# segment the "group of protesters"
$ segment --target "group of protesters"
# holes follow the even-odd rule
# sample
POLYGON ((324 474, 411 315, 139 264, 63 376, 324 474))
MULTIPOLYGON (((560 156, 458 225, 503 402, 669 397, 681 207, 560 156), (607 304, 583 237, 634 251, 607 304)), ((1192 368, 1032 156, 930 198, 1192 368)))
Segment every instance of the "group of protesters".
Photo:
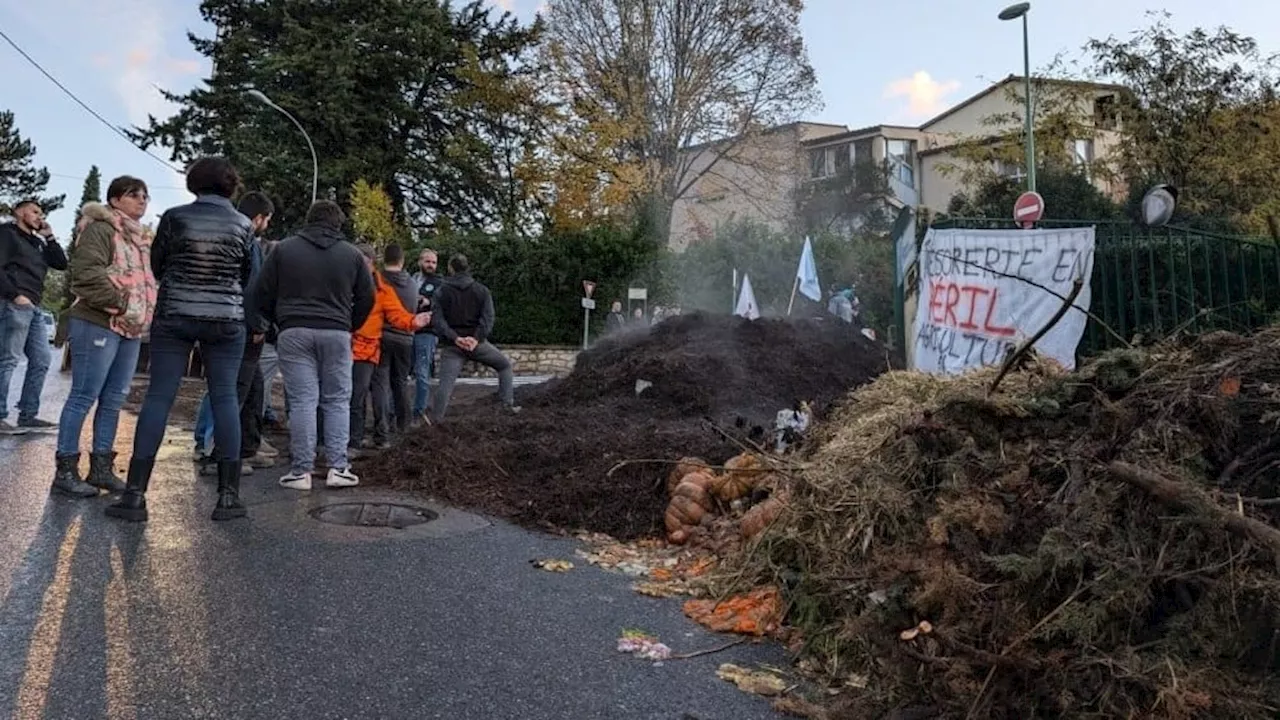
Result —
POLYGON ((226 157, 204 157, 191 164, 185 181, 195 201, 164 211, 153 233, 141 223, 151 198, 144 180, 120 176, 109 184, 106 201, 81 207, 68 251, 57 242, 37 202, 22 201, 13 208, 14 222, 0 226, 0 434, 20 435, 47 430, 57 432, 53 493, 79 498, 119 494, 105 514, 128 521, 147 520, 146 494, 173 403, 197 349, 206 383, 212 444, 198 453, 218 477, 214 521, 244 517, 248 513, 239 496, 241 475, 273 464, 279 453, 262 439, 262 425, 269 403, 268 383, 277 367, 284 383, 289 441, 289 469, 278 482, 292 490, 311 490, 319 443, 323 448, 326 488, 346 488, 359 484, 350 462, 362 449, 390 447, 391 435, 442 420, 457 378, 468 359, 493 368, 499 375, 499 400, 514 412, 512 363, 488 341, 496 317, 489 289, 472 278, 466 256, 449 257, 447 278, 437 274, 437 253, 423 249, 417 274, 406 273, 404 249, 394 243, 383 250, 380 271, 374 246, 344 235, 345 215, 336 202, 314 201, 302 227, 278 242, 263 238, 276 210, 265 193, 241 193, 241 178, 226 157), (48 269, 66 270, 69 306, 60 318, 55 342, 67 342, 71 363, 71 388, 57 424, 38 418, 40 398, 51 355, 47 329, 39 310, 48 269), (144 337, 149 343, 149 377, 124 481, 115 473, 117 419, 134 377, 144 337), (15 425, 7 423, 10 378, 24 356, 28 362, 15 425), (80 438, 88 413, 95 405, 88 473, 81 475, 80 438), (437 391, 431 395, 428 384, 438 341, 441 358, 437 391), (364 439, 366 402, 373 399, 374 437, 364 439), (410 374, 418 386, 410 402, 410 374))

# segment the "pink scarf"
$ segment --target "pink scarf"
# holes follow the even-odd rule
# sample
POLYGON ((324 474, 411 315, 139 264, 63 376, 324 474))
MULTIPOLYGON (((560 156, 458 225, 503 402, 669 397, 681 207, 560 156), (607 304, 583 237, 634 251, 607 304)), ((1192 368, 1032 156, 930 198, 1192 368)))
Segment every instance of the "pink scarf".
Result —
POLYGON ((109 279, 121 292, 124 303, 123 311, 110 317, 111 330, 127 338, 139 338, 146 333, 152 321, 156 304, 158 285, 152 273, 150 259, 152 236, 139 222, 126 216, 117 210, 112 211, 112 223, 117 231, 113 238, 114 252, 112 261, 107 270, 109 279))

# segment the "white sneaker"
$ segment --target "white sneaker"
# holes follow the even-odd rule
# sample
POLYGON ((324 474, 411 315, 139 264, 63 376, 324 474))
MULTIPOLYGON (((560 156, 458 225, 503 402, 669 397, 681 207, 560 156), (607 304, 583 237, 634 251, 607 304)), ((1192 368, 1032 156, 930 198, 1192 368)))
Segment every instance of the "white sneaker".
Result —
POLYGON ((359 484, 359 478, 348 468, 339 469, 335 468, 330 468, 327 475, 326 482, 326 486, 330 488, 337 488, 352 487, 359 484))
POLYGON ((280 486, 289 489, 303 491, 309 491, 312 487, 312 477, 310 473, 292 473, 292 472, 281 477, 279 481, 280 486))

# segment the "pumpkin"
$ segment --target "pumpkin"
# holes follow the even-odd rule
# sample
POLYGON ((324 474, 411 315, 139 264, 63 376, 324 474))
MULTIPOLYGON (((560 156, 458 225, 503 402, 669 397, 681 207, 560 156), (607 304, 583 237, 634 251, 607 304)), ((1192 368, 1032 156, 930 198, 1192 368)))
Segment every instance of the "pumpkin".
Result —
POLYGON ((761 533, 764 529, 774 522, 780 514, 783 508, 782 499, 771 497, 752 507, 745 513, 740 522, 740 528, 744 539, 750 539, 761 533))
POLYGON ((713 501, 705 484, 714 481, 714 476, 709 473, 691 473, 676 487, 664 515, 664 523, 668 532, 668 540, 674 544, 682 544, 688 540, 694 529, 698 527, 713 507, 713 501))
POLYGON ((694 457, 682 457, 676 464, 668 476, 666 487, 668 494, 672 493, 681 480, 683 480, 688 474, 702 470, 707 470, 707 464, 704 460, 694 457))
MULTIPOLYGON (((675 487, 670 493, 674 497, 682 484, 691 484, 697 486, 707 493, 715 493, 723 478, 719 477, 712 471, 708 469, 700 469, 686 475, 675 487)), ((705 505, 709 510, 712 506, 711 499, 708 497, 705 505)))
POLYGON ((725 462, 725 473, 715 489, 716 496, 727 502, 749 495, 758 484, 764 473, 764 465, 759 455, 747 452, 734 457, 725 462))

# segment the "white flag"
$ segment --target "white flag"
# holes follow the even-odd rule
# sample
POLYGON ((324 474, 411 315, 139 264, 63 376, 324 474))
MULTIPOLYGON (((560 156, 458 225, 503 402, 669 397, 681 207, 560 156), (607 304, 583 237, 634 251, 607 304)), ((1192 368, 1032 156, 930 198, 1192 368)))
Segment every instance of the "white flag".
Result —
POLYGON ((800 262, 797 270, 798 288, 799 292, 815 302, 821 301, 821 292, 810 239, 806 237, 800 262))
POLYGON ((734 314, 754 320, 760 317, 757 303, 748 276, 744 274, 740 293, 734 314))

